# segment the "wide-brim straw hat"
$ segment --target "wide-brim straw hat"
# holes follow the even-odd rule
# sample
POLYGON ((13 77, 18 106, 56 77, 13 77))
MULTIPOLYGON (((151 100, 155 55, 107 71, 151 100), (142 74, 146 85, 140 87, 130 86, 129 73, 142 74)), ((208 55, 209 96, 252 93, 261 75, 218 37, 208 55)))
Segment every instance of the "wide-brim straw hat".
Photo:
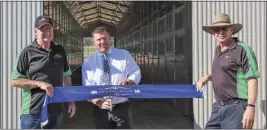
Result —
POLYGON ((233 34, 235 34, 239 32, 242 28, 243 27, 242 24, 236 23, 231 23, 231 19, 230 19, 229 15, 221 13, 222 14, 217 14, 215 15, 213 23, 210 25, 202 26, 202 29, 206 32, 212 34, 213 32, 213 30, 212 29, 216 27, 232 26, 233 28, 233 34))

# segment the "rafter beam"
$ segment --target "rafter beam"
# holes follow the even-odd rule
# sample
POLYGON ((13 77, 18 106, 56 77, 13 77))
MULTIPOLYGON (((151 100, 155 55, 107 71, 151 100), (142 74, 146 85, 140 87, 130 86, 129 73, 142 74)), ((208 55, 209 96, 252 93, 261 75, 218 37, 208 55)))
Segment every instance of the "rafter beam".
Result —
POLYGON ((97 14, 99 12, 96 12, 92 13, 84 15, 85 17, 89 17, 88 16, 97 14))
MULTIPOLYGON (((83 17, 83 19, 87 19, 84 17, 84 12, 81 13, 81 14, 83 17)), ((84 5, 80 5, 78 1, 77 0, 77 4, 81 6, 82 7, 84 5)), ((79 21, 79 19, 76 20, 79 21)))
POLYGON ((119 18, 121 19, 119 20, 121 20, 123 16, 123 14, 120 18, 115 11, 113 11, 114 15, 119 18))
MULTIPOLYGON (((111 11, 115 10, 116 9, 112 9, 101 6, 101 8, 111 11)), ((119 13, 121 13, 122 15, 126 14, 124 12, 120 11, 116 12, 119 13)))
POLYGON ((99 16, 95 14, 96 15, 93 15, 89 17, 85 17, 85 19, 80 19, 78 22, 86 21, 91 19, 94 18, 99 18, 99 16))
POLYGON ((83 5, 79 5, 78 9, 75 11, 73 15, 75 15, 81 11, 78 12, 78 11, 82 6, 83 5))
MULTIPOLYGON (((121 1, 125 4, 126 6, 126 2, 125 1, 121 1)), ((131 6, 132 5, 128 6, 131 7, 131 6)))
POLYGON ((72 7, 74 3, 73 1, 70 5, 70 6, 67 7, 68 9, 72 7))
POLYGON ((82 25, 87 24, 93 21, 95 21, 99 19, 99 17, 95 16, 97 17, 94 17, 90 19, 86 19, 81 21, 80 24, 82 25))
MULTIPOLYGON (((93 12, 95 13, 92 13, 84 15, 84 17, 88 17, 86 16, 97 14, 97 12, 93 12)), ((81 16, 82 18, 82 15, 81 15, 77 18, 79 20, 81 16)))
POLYGON ((116 23, 108 22, 111 20, 101 19, 100 20, 101 22, 107 24, 115 26, 118 24, 116 23))
POLYGON ((119 20, 116 19, 115 20, 113 16, 112 18, 110 15, 102 14, 100 15, 104 15, 105 16, 105 15, 109 17, 105 17, 106 18, 111 19, 109 20, 113 20, 114 19, 114 20, 115 22, 119 22, 121 20, 117 19, 119 20), (111 17, 111 18, 112 19, 108 18, 111 17))
POLYGON ((77 13, 79 13, 86 12, 97 8, 95 5, 94 7, 82 10, 77 13))
MULTIPOLYGON (((89 11, 95 9, 97 9, 96 5, 95 7, 87 9, 82 10, 76 13, 80 13, 89 11)), ((113 12, 116 10, 111 9, 101 6, 100 7, 101 10, 103 9, 113 12)), ((124 15, 126 13, 120 12, 116 12, 120 14, 120 15, 124 15)), ((100 11, 102 12, 104 11, 100 11)))
MULTIPOLYGON (((117 3, 116 1, 103 1, 110 4, 119 5, 117 4, 119 4, 119 2, 117 3)), ((124 8, 128 8, 131 7, 124 4, 120 4, 119 6, 123 7, 124 8)))
POLYGON ((111 14, 113 15, 106 13, 102 12, 99 14, 104 14, 109 16, 114 17, 120 20, 121 20, 121 17, 120 17, 115 14, 116 15, 111 14))
POLYGON ((97 20, 90 22, 87 24, 92 24, 100 22, 106 24, 113 26, 117 26, 115 24, 101 20, 97 20))
MULTIPOLYGON (((119 8, 117 4, 116 3, 116 8, 121 12, 122 12, 120 8, 119 8)), ((118 11, 117 10, 117 12, 118 12, 118 11)))
POLYGON ((87 23, 91 23, 99 20, 97 17, 92 19, 91 19, 85 22, 87 23))
POLYGON ((96 16, 94 17, 89 18, 91 19, 85 19, 81 21, 81 23, 85 21, 86 21, 87 24, 87 21, 97 18, 98 19, 100 17, 96 16))
MULTIPOLYGON (((105 19, 111 21, 113 20, 111 19, 106 17, 100 16, 99 18, 105 19)), ((117 22, 116 20, 115 22, 117 22)))
MULTIPOLYGON (((82 20, 81 23, 82 23, 86 20, 87 20, 87 21, 95 18, 104 19, 108 21, 112 21, 112 19, 101 16, 97 16, 95 17, 91 17, 93 18, 82 20)), ((118 21, 114 21, 117 23, 118 23, 118 21)), ((86 23, 87 23, 87 22, 86 21, 86 23)))
MULTIPOLYGON (((104 19, 111 22, 114 20, 104 17, 100 16, 102 17, 99 17, 100 19, 104 19)), ((114 22, 119 23, 117 21, 114 22)))
POLYGON ((80 1, 77 3, 82 4, 92 3, 92 1, 80 1))

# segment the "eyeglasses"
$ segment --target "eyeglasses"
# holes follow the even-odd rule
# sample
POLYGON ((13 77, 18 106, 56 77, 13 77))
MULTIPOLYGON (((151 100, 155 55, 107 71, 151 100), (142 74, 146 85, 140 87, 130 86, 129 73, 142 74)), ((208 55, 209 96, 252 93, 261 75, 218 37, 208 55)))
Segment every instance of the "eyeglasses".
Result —
POLYGON ((215 32, 219 32, 220 30, 225 31, 227 31, 229 27, 218 27, 211 29, 215 32))

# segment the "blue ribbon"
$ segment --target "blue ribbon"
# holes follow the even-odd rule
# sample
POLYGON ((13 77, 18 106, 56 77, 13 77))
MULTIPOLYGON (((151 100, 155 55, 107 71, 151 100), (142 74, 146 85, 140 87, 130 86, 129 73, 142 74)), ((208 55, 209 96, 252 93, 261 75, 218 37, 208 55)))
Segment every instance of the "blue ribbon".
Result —
POLYGON ((147 98, 145 99, 152 98, 204 98, 204 97, 203 93, 199 92, 196 91, 196 86, 191 84, 184 84, 180 85, 176 84, 159 84, 155 85, 141 85, 123 86, 107 85, 85 86, 60 87, 60 86, 54 88, 54 96, 50 97, 46 95, 41 114, 41 126, 43 126, 48 123, 47 111, 47 107, 49 103, 68 102, 88 100, 96 98, 100 98, 106 96, 113 96, 131 98, 147 98))

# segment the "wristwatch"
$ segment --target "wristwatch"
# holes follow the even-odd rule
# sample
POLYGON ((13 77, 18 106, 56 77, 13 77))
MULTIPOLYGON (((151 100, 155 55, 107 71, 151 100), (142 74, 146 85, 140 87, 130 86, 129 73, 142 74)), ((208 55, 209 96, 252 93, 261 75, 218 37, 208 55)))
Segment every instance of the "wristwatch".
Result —
POLYGON ((255 107, 255 105, 251 104, 246 105, 252 107, 256 108, 255 107))

